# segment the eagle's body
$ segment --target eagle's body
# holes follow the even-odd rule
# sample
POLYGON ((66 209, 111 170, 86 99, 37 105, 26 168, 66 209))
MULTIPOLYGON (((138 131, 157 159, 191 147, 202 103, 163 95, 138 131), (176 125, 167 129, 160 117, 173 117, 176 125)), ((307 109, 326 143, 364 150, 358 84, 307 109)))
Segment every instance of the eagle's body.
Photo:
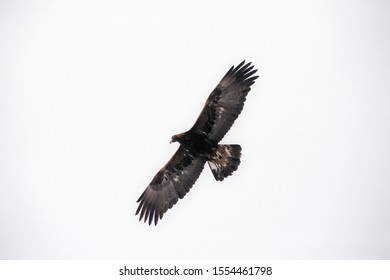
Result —
POLYGON ((140 213, 140 220, 148 221, 150 225, 154 219, 155 225, 162 216, 170 208, 190 190, 202 171, 206 162, 208 162, 215 179, 221 181, 235 171, 240 163, 241 149, 240 145, 223 145, 219 143, 230 128, 242 110, 247 94, 250 90, 250 87, 258 77, 252 75, 257 72, 250 63, 244 65, 245 60, 236 67, 232 67, 226 74, 208 98, 201 113, 192 128, 186 132, 172 136, 171 142, 180 142, 180 147, 168 162, 155 176, 138 200, 139 204, 136 214, 140 213))

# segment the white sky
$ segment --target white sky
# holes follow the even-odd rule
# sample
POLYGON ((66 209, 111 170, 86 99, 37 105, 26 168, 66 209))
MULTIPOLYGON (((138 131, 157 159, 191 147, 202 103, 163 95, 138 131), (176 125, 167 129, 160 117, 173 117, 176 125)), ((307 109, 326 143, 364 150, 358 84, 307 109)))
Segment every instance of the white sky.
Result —
POLYGON ((5 259, 370 259, 390 258, 390 56, 389 5, 387 1, 199 1, 1 1, 0 10, 0 258, 5 259), (244 59, 254 62, 261 76, 252 88, 241 116, 222 142, 242 144, 243 149, 242 162, 237 172, 222 183, 216 182, 207 165, 191 192, 167 213, 157 227, 140 223, 134 213, 137 207, 136 201, 157 172, 177 149, 177 144, 168 145, 170 137, 191 127, 209 94, 228 69, 244 59))

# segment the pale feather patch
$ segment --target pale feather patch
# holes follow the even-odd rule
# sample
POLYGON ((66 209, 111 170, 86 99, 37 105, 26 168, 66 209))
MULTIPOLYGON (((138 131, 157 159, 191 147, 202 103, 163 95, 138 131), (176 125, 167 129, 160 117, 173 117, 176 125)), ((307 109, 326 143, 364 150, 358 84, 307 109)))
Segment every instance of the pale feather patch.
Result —
POLYGON ((211 161, 208 162, 210 167, 212 170, 217 172, 219 170, 220 166, 220 165, 215 163, 211 161))
POLYGON ((228 163, 229 159, 232 155, 231 150, 227 147, 229 146, 221 145, 220 145, 214 155, 213 158, 214 163, 218 164, 219 165, 218 167, 219 169, 222 165, 226 165, 228 163))

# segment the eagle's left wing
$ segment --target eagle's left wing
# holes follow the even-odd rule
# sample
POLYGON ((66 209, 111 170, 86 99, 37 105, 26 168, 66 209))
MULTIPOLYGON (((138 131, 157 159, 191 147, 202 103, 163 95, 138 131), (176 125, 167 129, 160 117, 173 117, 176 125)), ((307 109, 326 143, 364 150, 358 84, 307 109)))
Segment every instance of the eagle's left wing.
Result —
POLYGON ((140 220, 144 219, 145 223, 148 219, 149 226, 154 219, 155 224, 162 218, 164 213, 174 205, 179 199, 183 198, 193 185, 198 178, 203 169, 206 160, 200 157, 196 157, 180 144, 179 148, 169 161, 156 175, 137 201, 140 203, 137 209, 136 214, 140 213, 140 220))
POLYGON ((251 63, 245 64, 245 60, 236 67, 232 66, 209 96, 199 116, 191 130, 203 134, 207 134, 209 139, 216 143, 217 143, 221 140, 231 127, 241 112, 247 95, 258 76, 253 76, 257 71, 251 63))

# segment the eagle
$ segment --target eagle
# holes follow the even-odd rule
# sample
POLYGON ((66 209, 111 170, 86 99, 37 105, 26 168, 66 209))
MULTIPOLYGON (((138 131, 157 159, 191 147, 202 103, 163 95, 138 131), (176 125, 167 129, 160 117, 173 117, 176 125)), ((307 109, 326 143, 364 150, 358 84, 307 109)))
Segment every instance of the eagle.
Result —
POLYGON ((139 203, 136 213, 141 221, 148 222, 150 226, 154 220, 155 226, 167 211, 188 193, 200 175, 206 162, 207 162, 216 180, 221 181, 236 171, 240 163, 241 151, 241 146, 236 144, 219 144, 241 112, 247 95, 258 76, 253 76, 257 71, 251 63, 244 60, 236 67, 232 66, 209 96, 200 114, 192 127, 188 131, 172 136, 170 143, 179 142, 180 146, 172 157, 157 173, 136 202, 139 203))

